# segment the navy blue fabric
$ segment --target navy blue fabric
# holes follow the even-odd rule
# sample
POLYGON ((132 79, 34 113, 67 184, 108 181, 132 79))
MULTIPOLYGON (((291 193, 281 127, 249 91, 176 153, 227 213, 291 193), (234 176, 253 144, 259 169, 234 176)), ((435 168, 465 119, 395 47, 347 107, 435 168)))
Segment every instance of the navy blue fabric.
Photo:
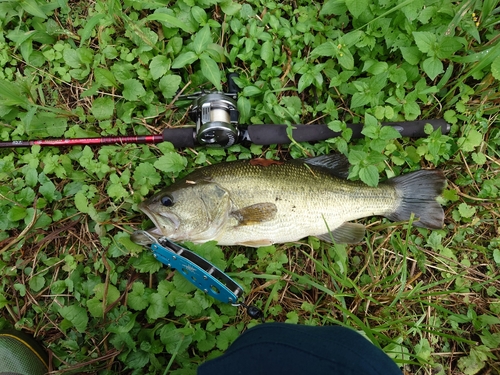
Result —
POLYGON ((401 371, 391 358, 354 330, 339 326, 330 326, 316 327, 278 323, 266 323, 254 327, 243 333, 228 349, 222 356, 202 364, 198 369, 197 375, 236 375, 282 374, 291 375, 298 374, 367 375, 402 375, 401 371))

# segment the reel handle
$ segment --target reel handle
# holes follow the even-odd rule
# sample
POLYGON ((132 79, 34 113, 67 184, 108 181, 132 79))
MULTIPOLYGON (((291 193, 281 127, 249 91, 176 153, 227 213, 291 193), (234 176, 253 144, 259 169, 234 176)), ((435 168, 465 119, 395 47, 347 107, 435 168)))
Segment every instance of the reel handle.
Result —
POLYGON ((238 73, 231 73, 227 75, 228 89, 228 93, 231 94, 238 94, 240 91, 240 89, 236 84, 233 79, 234 78, 238 78, 238 73))

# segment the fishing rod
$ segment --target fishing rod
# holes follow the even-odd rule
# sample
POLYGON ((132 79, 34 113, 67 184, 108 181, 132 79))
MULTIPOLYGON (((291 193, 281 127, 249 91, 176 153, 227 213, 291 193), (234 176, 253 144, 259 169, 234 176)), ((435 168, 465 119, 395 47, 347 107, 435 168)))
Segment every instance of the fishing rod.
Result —
MULTIPOLYGON (((168 128, 164 129, 162 134, 150 135, 136 135, 87 138, 59 139, 17 140, 0 142, 0 148, 27 147, 35 145, 59 147, 81 145, 131 144, 153 144, 166 141, 170 142, 177 148, 183 148, 201 145, 226 148, 240 142, 248 142, 259 145, 284 144, 289 143, 293 140, 299 142, 313 142, 320 141, 341 136, 341 132, 337 132, 330 129, 327 124, 253 124, 249 125, 239 124, 239 113, 236 102, 239 89, 235 84, 230 73, 228 80, 228 92, 199 92, 182 96, 193 101, 188 113, 190 118, 197 125, 188 127, 168 128)), ((385 122, 381 126, 390 126, 398 131, 402 136, 415 138, 428 136, 424 131, 425 124, 430 124, 434 130, 441 129, 442 134, 447 134, 450 129, 450 125, 442 119, 431 119, 403 122, 385 122)), ((347 128, 352 129, 352 138, 362 138, 363 124, 346 124, 347 128)))

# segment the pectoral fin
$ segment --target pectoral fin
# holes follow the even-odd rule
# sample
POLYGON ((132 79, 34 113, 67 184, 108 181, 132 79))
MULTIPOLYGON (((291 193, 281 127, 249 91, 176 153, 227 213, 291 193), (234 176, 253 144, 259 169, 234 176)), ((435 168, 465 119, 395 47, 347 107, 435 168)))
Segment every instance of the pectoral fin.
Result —
POLYGON ((365 233, 365 226, 361 224, 346 222, 339 227, 330 232, 317 236, 319 238, 324 241, 332 243, 332 238, 337 243, 345 243, 352 244, 361 242, 363 240, 365 233))
POLYGON ((231 213, 232 216, 238 220, 238 225, 250 225, 264 222, 272 220, 276 216, 277 208, 274 203, 256 203, 258 204, 251 205, 238 210, 231 213))

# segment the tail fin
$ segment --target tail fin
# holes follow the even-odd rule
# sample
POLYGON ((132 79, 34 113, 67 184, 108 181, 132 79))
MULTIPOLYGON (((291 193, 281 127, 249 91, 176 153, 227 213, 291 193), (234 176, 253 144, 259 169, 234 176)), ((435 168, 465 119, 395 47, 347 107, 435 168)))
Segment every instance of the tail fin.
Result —
POLYGON ((444 219, 444 212, 441 206, 435 199, 441 194, 446 184, 446 180, 442 171, 438 170, 422 170, 389 179, 387 183, 395 188, 401 198, 401 202, 396 211, 385 216, 394 221, 406 221, 410 219, 412 212, 416 219, 412 225, 434 229, 438 229, 443 227, 444 219))

